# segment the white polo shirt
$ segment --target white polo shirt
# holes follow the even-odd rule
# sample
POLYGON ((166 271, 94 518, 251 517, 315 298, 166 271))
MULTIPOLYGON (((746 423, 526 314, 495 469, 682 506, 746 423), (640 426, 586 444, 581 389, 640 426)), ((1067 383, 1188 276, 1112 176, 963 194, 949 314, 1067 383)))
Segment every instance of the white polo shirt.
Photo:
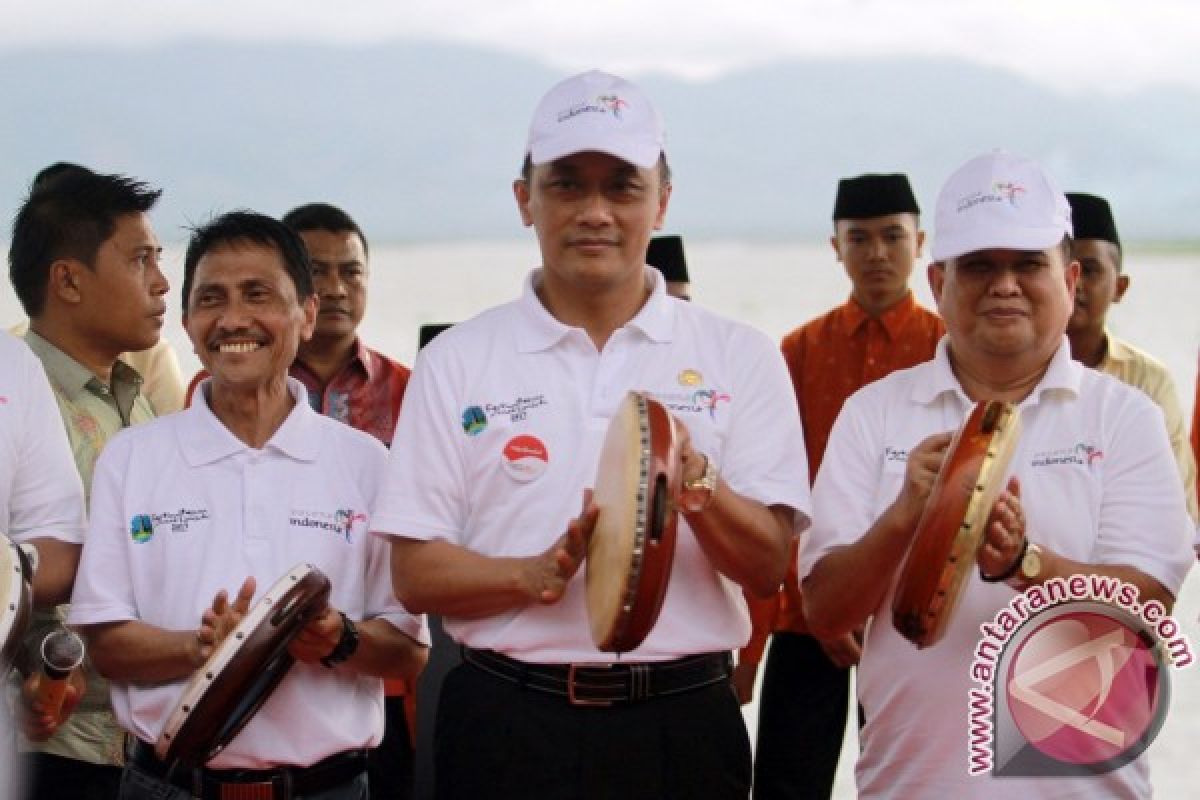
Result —
MULTIPOLYGON (((298 562, 313 563, 329 577, 332 585, 331 604, 355 620, 382 618, 415 640, 429 642, 421 618, 408 613, 393 597, 387 543, 369 534, 369 516, 386 464, 386 450, 375 438, 312 411, 301 383, 288 379, 296 406, 263 449, 249 448, 225 428, 207 406, 203 390, 195 393, 192 408, 121 432, 109 442, 96 465, 89 532, 72 601, 69 623, 83 625, 135 619, 169 630, 195 630, 218 589, 234 595, 247 575, 256 577, 256 599, 298 562), (145 533, 147 515, 153 532, 145 533)), ((335 752, 379 744, 384 725, 382 680, 349 670, 297 663, 260 711, 210 765, 217 768, 310 765, 335 752)), ((113 708, 120 724, 142 740, 153 744, 178 700, 185 681, 156 686, 112 683, 113 708)))
MULTIPOLYGON (((1149 574, 1176 594, 1192 562, 1191 526, 1161 412, 1144 394, 1072 360, 1065 337, 1040 384, 1020 405, 1023 432, 1013 461, 1031 540, 1069 558, 1087 563, 1129 565, 1149 574)), ((1083 778, 998 779, 968 776, 968 703, 972 655, 981 637, 979 625, 991 619, 1016 593, 1005 585, 983 583, 974 570, 943 641, 921 652, 896 631, 891 621, 892 589, 869 625, 858 674, 858 697, 866 713, 856 780, 862 797, 1149 797, 1149 775, 1145 757, 1108 775, 1083 778)), ((815 525, 802 538, 798 571, 803 579, 830 549, 857 541, 900 493, 908 452, 929 435, 958 428, 973 407, 951 370, 944 336, 932 361, 893 374, 860 390, 848 400, 837 420, 813 491, 815 525)))
POLYGON ((40 537, 81 544, 84 532, 84 494, 58 407, 41 363, 23 341, 0 331, 0 530, 17 543, 40 537))
MULTIPOLYGON (((713 458, 729 487, 753 500, 796 508, 799 528, 806 527, 809 511, 806 457, 794 395, 780 351, 762 333, 666 295, 659 272, 646 268, 654 289, 645 306, 598 351, 583 329, 565 326, 548 313, 532 290, 541 270, 532 272, 521 298, 447 330, 422 351, 406 393, 396 440, 405 444, 392 450, 387 478, 372 525, 376 532, 422 540, 443 539, 488 556, 528 556, 546 551, 581 511, 583 490, 594 483, 598 457, 610 418, 629 389, 648 391, 688 427, 695 448, 713 458)), ((742 646, 750 634, 749 618, 740 587, 715 571, 681 516, 672 575, 658 624, 628 660, 652 661, 742 646)), ((459 642, 539 663, 611 660, 592 645, 584 602, 585 569, 581 568, 559 603, 535 604, 483 619, 446 619, 446 629, 459 642)))

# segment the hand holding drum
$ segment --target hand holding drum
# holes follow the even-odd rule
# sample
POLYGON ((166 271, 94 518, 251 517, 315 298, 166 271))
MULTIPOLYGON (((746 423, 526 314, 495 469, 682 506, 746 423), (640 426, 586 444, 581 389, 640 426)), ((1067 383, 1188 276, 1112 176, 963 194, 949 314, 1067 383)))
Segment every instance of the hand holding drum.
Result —
POLYGON ((954 435, 931 488, 901 572, 893 602, 893 622, 897 630, 920 648, 931 646, 941 639, 962 593, 967 576, 976 563, 987 524, 1007 477, 1008 469, 1020 435, 1020 418, 1015 407, 1007 402, 979 402, 962 427, 954 435))
POLYGON ((252 607, 246 608, 255 585, 249 580, 231 606, 219 595, 197 635, 202 652, 211 653, 186 685, 155 746, 157 756, 166 762, 200 766, 211 760, 235 737, 272 694, 295 662, 287 647, 309 621, 328 607, 331 586, 327 577, 314 566, 299 563, 275 583, 252 607))

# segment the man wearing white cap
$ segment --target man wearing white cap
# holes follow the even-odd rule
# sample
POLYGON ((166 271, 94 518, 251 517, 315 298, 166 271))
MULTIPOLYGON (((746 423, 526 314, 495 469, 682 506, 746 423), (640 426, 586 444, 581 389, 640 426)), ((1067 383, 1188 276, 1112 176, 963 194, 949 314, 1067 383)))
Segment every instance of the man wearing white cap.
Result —
POLYGON ((407 607, 443 615, 447 631, 463 648, 464 663, 446 676, 434 738, 438 797, 541 798, 746 798, 750 781, 749 742, 730 680, 730 651, 747 640, 750 626, 741 588, 763 595, 775 591, 784 574, 789 536, 808 525, 808 498, 803 437, 785 366, 769 338, 666 294, 662 275, 645 264, 646 245, 665 215, 671 191, 661 118, 640 89, 612 75, 589 71, 552 87, 535 111, 521 176, 513 185, 521 220, 536 231, 543 262, 527 279, 522 298, 450 328, 424 349, 409 386, 394 449, 372 529, 393 537, 393 576, 398 595, 407 607), (668 407, 680 424, 683 468, 682 512, 672 574, 658 622, 641 645, 617 659, 591 642, 580 569, 597 512, 586 496, 609 421, 628 390, 646 391, 668 407))
POLYGON ((859 670, 858 696, 866 714, 857 777, 861 797, 1147 797, 1151 791, 1144 757, 1108 773, 1082 775, 1065 768, 1035 779, 969 775, 969 689, 982 627, 1021 592, 1076 574, 1113 576, 1138 588, 1141 604, 1155 599, 1169 609, 1190 564, 1190 523, 1160 414, 1143 394, 1073 361, 1064 335, 1080 266, 1069 258, 1070 214, 1066 199, 1034 162, 998 151, 969 161, 949 178, 938 198, 933 255, 927 274, 947 329, 933 361, 891 375, 851 396, 835 424, 814 489, 814 527, 802 541, 799 565, 809 622, 817 636, 837 636, 870 620, 859 670), (942 641, 920 652, 897 632, 891 620, 892 586, 954 430, 980 399, 1017 403, 1023 426, 1009 481, 992 510, 979 556, 942 641))

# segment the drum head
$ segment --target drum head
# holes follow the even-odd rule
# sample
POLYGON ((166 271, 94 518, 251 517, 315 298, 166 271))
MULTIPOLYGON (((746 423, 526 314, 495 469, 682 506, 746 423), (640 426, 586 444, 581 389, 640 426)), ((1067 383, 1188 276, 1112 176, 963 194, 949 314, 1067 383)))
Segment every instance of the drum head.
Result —
POLYGON ((6 674, 12 665, 28 627, 32 613, 32 569, 24 553, 6 536, 0 534, 0 620, 0 674, 6 674))
POLYGON ((302 564, 296 566, 270 588, 217 647, 208 660, 187 683, 156 744, 156 755, 165 762, 201 766, 214 758, 240 731, 267 700, 294 663, 287 646, 310 619, 327 605, 331 587, 327 577, 312 565, 302 564))
POLYGON ((1008 477, 1008 470, 1020 436, 1020 418, 1014 405, 1001 402, 980 402, 951 442, 943 466, 936 479, 903 566, 893 602, 893 622, 898 631, 920 648, 931 646, 941 639, 974 567, 991 510, 1008 477))
POLYGON ((639 646, 656 621, 663 600, 673 558, 677 515, 672 500, 679 488, 678 449, 675 442, 674 423, 664 407, 642 394, 630 392, 622 401, 610 423, 600 458, 592 498, 599 510, 586 561, 587 604, 593 641, 599 649, 611 652, 627 652, 639 646))

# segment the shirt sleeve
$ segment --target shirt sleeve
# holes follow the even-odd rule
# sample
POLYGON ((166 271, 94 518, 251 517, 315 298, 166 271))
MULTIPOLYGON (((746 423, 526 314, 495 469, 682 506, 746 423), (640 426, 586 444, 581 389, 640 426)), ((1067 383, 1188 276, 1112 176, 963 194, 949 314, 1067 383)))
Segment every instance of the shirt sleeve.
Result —
POLYGON ((834 548, 854 543, 864 535, 874 521, 874 510, 871 504, 880 489, 880 435, 873 436, 866 412, 870 404, 860 392, 848 399, 833 426, 827 448, 813 488, 813 526, 801 537, 798 560, 798 574, 801 581, 810 573, 817 562, 834 548))
POLYGON ((119 434, 107 443, 96 463, 93 479, 87 540, 84 546, 74 587, 68 619, 69 624, 83 625, 139 619, 127 551, 128 536, 122 498, 130 451, 119 434))
POLYGON ((1129 392, 1126 400, 1117 411, 1103 455, 1104 473, 1098 535, 1093 557, 1097 563, 1131 566, 1153 577, 1176 596, 1192 561, 1191 545, 1193 525, 1187 513, 1181 486, 1160 411, 1141 393, 1129 392))
POLYGON ((812 516, 807 460, 802 427, 789 374, 779 351, 766 337, 756 331, 747 330, 744 337, 736 337, 733 346, 739 351, 732 358, 742 367, 733 400, 737 410, 731 426, 720 466, 722 477, 733 490, 765 505, 786 505, 796 510, 795 530, 801 531, 807 528, 812 516))
POLYGON ((448 386, 449 352, 441 340, 429 345, 418 359, 404 395, 404 401, 372 524, 373 532, 421 540, 444 539, 458 544, 467 514, 467 506, 462 453, 453 435, 462 436, 461 423, 454 415, 461 412, 448 386))
MULTIPOLYGON (((412 614, 398 600, 393 589, 390 565, 390 547, 388 542, 380 536, 367 536, 367 573, 365 577, 365 619, 383 618, 400 631, 421 644, 430 646, 430 638, 424 615, 412 614)), ((378 461, 373 461, 364 480, 371 480, 370 476, 380 476, 385 473, 386 461, 382 446, 378 446, 378 461)), ((378 477, 374 481, 373 500, 377 500, 379 481, 378 477)))
POLYGON ((1171 447, 1184 488, 1189 514, 1194 522, 1199 520, 1195 488, 1197 477, 1195 460, 1187 438, 1187 434, 1174 383, 1169 373, 1164 369, 1158 372, 1159 380, 1149 387, 1149 394, 1161 409, 1164 417, 1171 447))
POLYGON ((7 401, 22 404, 21 429, 15 433, 18 439, 17 462, 9 503, 10 513, 7 533, 14 541, 23 542, 38 538, 49 538, 71 543, 82 543, 84 530, 84 497, 82 483, 73 457, 59 409, 40 361, 27 349, 22 348, 24 397, 7 401))

